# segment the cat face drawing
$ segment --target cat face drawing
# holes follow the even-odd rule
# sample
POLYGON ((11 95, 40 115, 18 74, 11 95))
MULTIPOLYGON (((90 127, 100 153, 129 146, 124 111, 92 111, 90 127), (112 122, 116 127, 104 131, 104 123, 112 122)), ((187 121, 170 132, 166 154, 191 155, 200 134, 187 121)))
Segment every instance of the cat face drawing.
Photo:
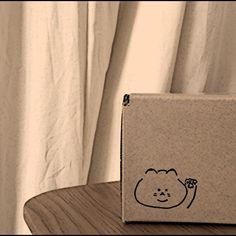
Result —
POLYGON ((177 207, 187 201, 187 208, 190 207, 196 195, 197 187, 197 180, 192 178, 186 179, 184 183, 179 179, 177 173, 175 169, 163 170, 157 170, 150 168, 145 172, 145 176, 139 180, 135 188, 134 195, 137 202, 142 205, 148 207, 164 209, 169 209, 177 207))

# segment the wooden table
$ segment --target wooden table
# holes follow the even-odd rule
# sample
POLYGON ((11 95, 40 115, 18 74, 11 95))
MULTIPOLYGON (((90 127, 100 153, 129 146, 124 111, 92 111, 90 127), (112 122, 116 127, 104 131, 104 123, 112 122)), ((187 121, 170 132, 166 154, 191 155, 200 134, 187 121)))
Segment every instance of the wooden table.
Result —
POLYGON ((141 223, 123 224, 121 220, 120 186, 119 181, 109 183, 81 186, 62 189, 57 190, 44 193, 29 200, 24 207, 24 218, 28 226, 33 234, 162 234, 232 234, 236 234, 236 226, 228 225, 184 224, 162 223, 141 223))

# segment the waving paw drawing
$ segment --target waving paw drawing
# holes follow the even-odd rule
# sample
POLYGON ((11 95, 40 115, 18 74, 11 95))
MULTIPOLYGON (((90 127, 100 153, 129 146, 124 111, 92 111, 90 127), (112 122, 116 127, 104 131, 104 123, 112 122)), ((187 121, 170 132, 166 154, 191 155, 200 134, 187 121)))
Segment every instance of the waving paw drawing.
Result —
POLYGON ((184 182, 179 179, 177 173, 175 169, 163 170, 156 170, 150 167, 145 173, 143 178, 138 181, 134 191, 134 196, 137 202, 142 205, 148 207, 166 209, 170 209, 181 205, 187 208, 191 206, 196 196, 197 190, 197 179, 187 178, 184 182))

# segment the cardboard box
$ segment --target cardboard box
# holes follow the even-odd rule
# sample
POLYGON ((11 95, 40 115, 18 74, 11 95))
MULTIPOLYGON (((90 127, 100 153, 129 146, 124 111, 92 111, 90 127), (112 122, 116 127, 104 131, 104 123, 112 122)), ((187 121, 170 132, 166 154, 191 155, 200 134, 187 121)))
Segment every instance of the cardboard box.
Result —
POLYGON ((123 222, 145 221, 160 222, 187 222, 236 224, 236 95, 194 95, 172 94, 131 94, 124 97, 122 120, 121 150, 122 216, 123 222))

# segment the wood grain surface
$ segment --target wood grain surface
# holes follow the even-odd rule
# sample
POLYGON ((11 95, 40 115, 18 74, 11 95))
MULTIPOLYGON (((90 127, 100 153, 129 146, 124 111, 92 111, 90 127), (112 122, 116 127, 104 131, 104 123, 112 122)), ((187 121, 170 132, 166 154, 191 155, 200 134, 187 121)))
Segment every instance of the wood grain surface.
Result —
POLYGON ((111 182, 109 183, 81 186, 68 188, 47 192, 33 198, 26 202, 24 209, 24 218, 28 226, 33 234, 153 234, 157 235, 172 234, 183 234, 187 235, 196 234, 212 235, 223 234, 236 234, 236 226, 230 225, 189 224, 157 223, 136 223, 124 224, 121 220, 120 182, 111 182))

